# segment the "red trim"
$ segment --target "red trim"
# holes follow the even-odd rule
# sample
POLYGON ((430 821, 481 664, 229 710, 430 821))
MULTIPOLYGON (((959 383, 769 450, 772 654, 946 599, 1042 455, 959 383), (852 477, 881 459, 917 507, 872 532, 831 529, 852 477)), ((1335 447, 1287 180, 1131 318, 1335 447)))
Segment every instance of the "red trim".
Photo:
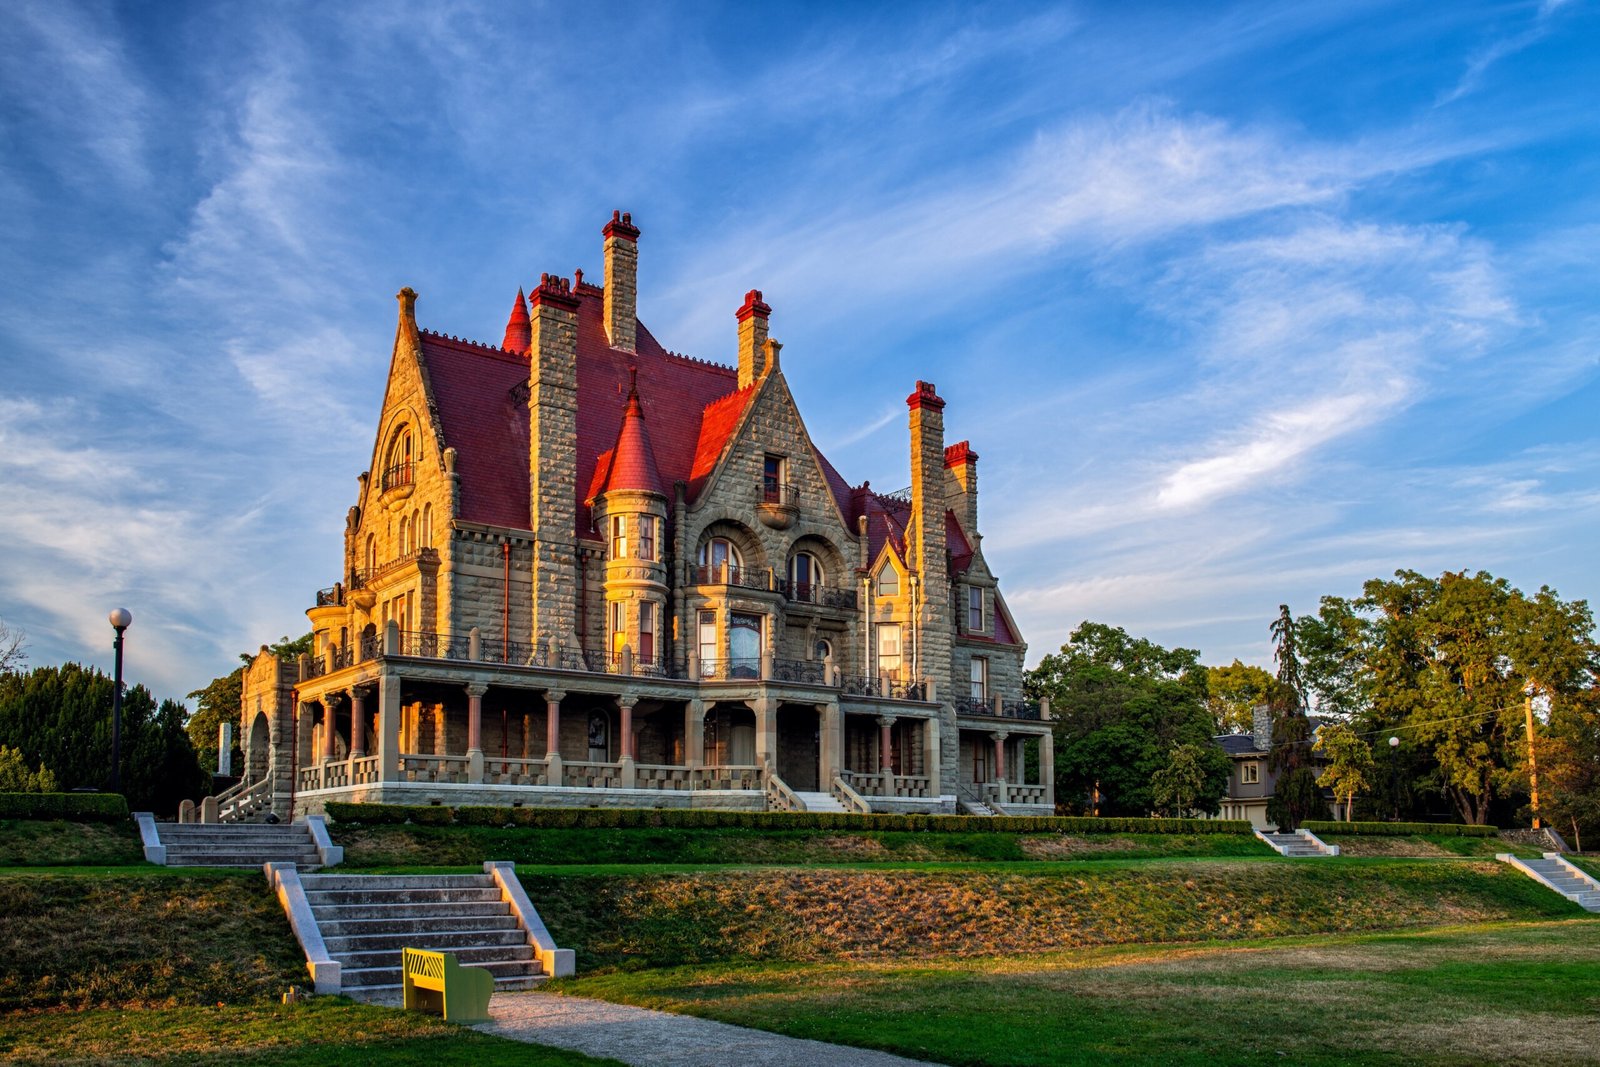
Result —
POLYGON ((918 380, 916 391, 907 397, 907 403, 909 408, 914 411, 925 406, 934 411, 943 411, 946 402, 938 396, 933 383, 918 380))
POLYGON ((631 223, 631 213, 622 213, 615 210, 612 218, 603 229, 603 235, 608 238, 615 236, 616 237, 636 242, 640 235, 641 231, 631 223))
POLYGON ((753 289, 747 292, 743 305, 736 312, 737 322, 742 323, 752 317, 758 317, 764 320, 769 318, 772 310, 770 306, 763 301, 763 296, 760 290, 753 289))
POLYGON ((572 292, 570 280, 559 276, 543 273, 539 284, 529 296, 530 310, 546 304, 575 312, 579 305, 579 298, 572 292))
POLYGON ((944 454, 944 465, 948 468, 966 465, 974 463, 979 459, 979 455, 971 449, 968 441, 961 441, 946 447, 944 454))

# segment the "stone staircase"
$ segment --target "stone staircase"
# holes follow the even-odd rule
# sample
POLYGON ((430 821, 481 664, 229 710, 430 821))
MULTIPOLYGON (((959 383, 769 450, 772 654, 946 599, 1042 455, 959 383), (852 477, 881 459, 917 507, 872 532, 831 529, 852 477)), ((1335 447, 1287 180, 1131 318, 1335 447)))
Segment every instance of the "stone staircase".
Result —
POLYGON ((329 957, 338 963, 343 994, 360 998, 380 997, 401 987, 401 949, 405 947, 451 951, 459 963, 487 969, 494 975, 496 990, 528 988, 546 977, 529 939, 491 874, 475 875, 308 875, 299 880, 329 957))
POLYGON ((847 813, 845 806, 835 797, 829 793, 823 792, 808 792, 795 790, 794 794, 803 803, 805 811, 812 812, 826 812, 847 813))
POLYGON ((322 865, 322 855, 306 823, 274 825, 249 823, 227 824, 191 824, 155 824, 159 844, 165 848, 165 864, 169 866, 259 868, 270 862, 292 863, 302 870, 316 870, 322 865))
POLYGON ((988 803, 973 796, 963 796, 958 799, 957 806, 959 813, 973 816, 986 817, 995 817, 1001 814, 988 803))
POLYGON ((1591 912, 1600 912, 1600 883, 1556 853, 1547 853, 1539 860, 1520 860, 1509 854, 1500 854, 1497 858, 1514 866, 1591 912))
POLYGON ((1264 832, 1258 830, 1255 835, 1282 855, 1292 858, 1322 858, 1339 855, 1337 846, 1329 846, 1307 830, 1290 833, 1264 832))

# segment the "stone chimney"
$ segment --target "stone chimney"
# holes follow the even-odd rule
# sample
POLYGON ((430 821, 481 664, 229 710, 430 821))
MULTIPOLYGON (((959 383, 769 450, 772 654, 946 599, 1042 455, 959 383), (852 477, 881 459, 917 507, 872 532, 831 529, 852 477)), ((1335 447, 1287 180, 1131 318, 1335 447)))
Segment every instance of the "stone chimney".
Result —
POLYGON ((1271 747, 1272 733, 1270 708, 1268 704, 1262 703, 1254 706, 1252 710, 1252 732, 1254 746, 1257 750, 1265 752, 1270 751, 1271 747))
POLYGON ((950 586, 945 533, 945 453, 943 439, 943 400, 937 395, 934 384, 920 381, 907 399, 909 409, 912 512, 913 529, 908 530, 908 555, 921 580, 921 604, 917 619, 921 675, 936 679, 941 690, 950 685, 952 661, 950 586))
POLYGON ((978 517, 977 453, 971 449, 968 441, 962 441, 944 448, 944 463, 946 471, 946 498, 948 506, 956 515, 969 539, 975 541, 979 534, 977 523, 978 517))
POLYGON ((575 630, 577 561, 575 536, 576 432, 577 385, 576 366, 578 300, 566 279, 545 273, 530 296, 529 427, 530 529, 534 532, 536 557, 532 569, 533 625, 529 639, 541 643, 553 637, 562 638, 575 630))
POLYGON ((604 323, 609 343, 613 348, 636 352, 637 310, 637 269, 638 257, 637 242, 641 231, 631 223, 631 214, 614 211, 613 218, 603 228, 605 271, 604 306, 604 323))
POLYGON ((744 302, 737 312, 739 345, 738 352, 738 388, 744 389, 762 377, 766 364, 765 346, 768 336, 768 326, 771 308, 764 302, 760 291, 752 289, 745 296, 744 302))

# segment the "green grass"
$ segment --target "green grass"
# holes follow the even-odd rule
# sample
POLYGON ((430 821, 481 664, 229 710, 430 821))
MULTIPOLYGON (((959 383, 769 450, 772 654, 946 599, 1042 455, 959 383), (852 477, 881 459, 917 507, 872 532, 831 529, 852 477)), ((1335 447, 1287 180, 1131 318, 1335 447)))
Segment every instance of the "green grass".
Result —
POLYGON ((360 1062, 407 1067, 458 1065, 477 1067, 551 1067, 568 1064, 616 1064, 573 1052, 480 1034, 424 1014, 355 1004, 341 998, 319 998, 296 1005, 205 1006, 139 1011, 89 1011, 65 1014, 58 1012, 0 1016, 0 1056, 6 1063, 24 1065, 121 1064, 200 1065, 270 1064, 274 1067, 345 1067, 360 1062))
POLYGON ((1097 948, 1044 955, 916 962, 742 963, 610 974, 556 982, 562 991, 691 1014, 782 1033, 874 1048, 945 1063, 1008 1065, 1157 1062, 1165 1064, 1284 1063, 1594 1063, 1600 1051, 1600 921, 1578 921, 1433 930, 1427 933, 1301 937, 1241 945, 1097 948))
POLYGON ((61 820, 0 820, 0 868, 24 866, 121 865, 143 863, 143 851, 137 828, 130 819, 111 822, 76 822, 61 820))
POLYGON ((1258 938, 1299 933, 1417 928, 1452 923, 1571 917, 1587 913, 1512 869, 1490 861, 1344 860, 1172 861, 1045 863, 921 869, 736 868, 668 873, 661 871, 582 873, 556 868, 518 873, 558 942, 579 947, 579 966, 586 971, 663 966, 686 962, 870 960, 994 955, 1112 944, 1258 938))
POLYGON ((1252 836, 1233 834, 1041 834, 796 830, 728 828, 556 828, 340 824, 333 838, 344 847, 346 869, 424 865, 468 867, 489 859, 511 860, 522 865, 666 864, 683 865, 739 864, 806 865, 849 863, 1006 862, 1076 858, 1093 859, 1261 857, 1269 850, 1252 836))
POLYGON ((1541 853, 1540 848, 1513 844, 1496 837, 1476 837, 1441 835, 1382 836, 1374 835, 1342 835, 1331 832, 1317 835, 1326 843, 1339 846, 1344 855, 1358 857, 1471 858, 1476 857, 1491 858, 1498 854, 1508 852, 1523 858, 1537 858, 1541 853))

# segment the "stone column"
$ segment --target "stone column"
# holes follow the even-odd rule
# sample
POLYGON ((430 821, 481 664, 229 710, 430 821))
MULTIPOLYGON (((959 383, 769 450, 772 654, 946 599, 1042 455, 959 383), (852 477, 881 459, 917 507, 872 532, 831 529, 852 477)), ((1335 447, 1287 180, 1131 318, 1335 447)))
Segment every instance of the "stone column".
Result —
POLYGON ((756 762, 758 766, 769 766, 776 769, 776 701, 772 698, 764 695, 753 701, 756 721, 756 762))
POLYGON ((843 763, 843 745, 842 712, 839 703, 835 700, 817 707, 821 715, 822 737, 822 768, 824 779, 820 784, 823 792, 829 791, 835 778, 839 776, 843 763))
POLYGON ((548 764, 547 781, 550 785, 562 785, 562 768, 559 748, 560 726, 560 704, 566 693, 556 690, 546 691, 547 725, 546 760, 548 764))
POLYGON ((633 788, 636 784, 635 757, 635 740, 633 734, 633 709, 637 702, 637 696, 625 695, 617 698, 619 710, 619 755, 621 784, 623 788, 633 788))
POLYGON ((1054 770, 1053 731, 1041 735, 1040 744, 1040 770, 1041 782, 1044 787, 1044 803, 1054 806, 1054 770))
POLYGON ((465 686, 469 701, 468 708, 467 748, 468 766, 468 783, 479 784, 483 783, 484 761, 481 740, 482 699, 488 687, 480 683, 472 683, 465 686))
POLYGON ((704 742, 704 729, 705 701, 696 698, 687 701, 685 711, 685 746, 684 759, 686 767, 698 767, 703 764, 704 742))
POLYGON ((334 760, 337 754, 336 743, 336 713, 334 709, 334 694, 330 693, 322 697, 323 714, 322 761, 327 762, 334 760))
POLYGON ((443 702, 434 705, 432 718, 434 725, 434 755, 443 757, 449 754, 447 719, 447 709, 443 702))
POLYGON ((1005 752, 1005 743, 1009 735, 1006 731, 1000 731, 993 734, 995 762, 995 777, 997 784, 1001 786, 1002 794, 1004 793, 1004 786, 1007 779, 1005 752))
POLYGON ((935 799, 941 795, 941 736, 940 723, 938 717, 930 717, 925 724, 924 772, 929 779, 929 796, 935 799))
POLYGON ((348 692, 351 704, 350 723, 350 759, 364 758, 366 754, 365 734, 366 730, 365 697, 364 690, 353 686, 348 692))
POLYGON ((401 781, 400 739, 401 701, 401 681, 398 675, 386 673, 380 675, 378 689, 379 718, 378 741, 378 754, 380 761, 380 778, 384 783, 401 781))
POLYGON ((894 776, 892 764, 892 728, 896 720, 894 716, 881 716, 877 721, 880 727, 879 754, 880 771, 882 778, 882 795, 886 797, 895 797, 894 776))
MULTIPOLYGON (((296 765, 302 769, 314 765, 318 754, 313 742, 313 736, 316 705, 310 701, 301 701, 298 706, 299 721, 297 728, 297 750, 294 755, 296 765)), ((294 787, 298 791, 298 781, 294 787)))

